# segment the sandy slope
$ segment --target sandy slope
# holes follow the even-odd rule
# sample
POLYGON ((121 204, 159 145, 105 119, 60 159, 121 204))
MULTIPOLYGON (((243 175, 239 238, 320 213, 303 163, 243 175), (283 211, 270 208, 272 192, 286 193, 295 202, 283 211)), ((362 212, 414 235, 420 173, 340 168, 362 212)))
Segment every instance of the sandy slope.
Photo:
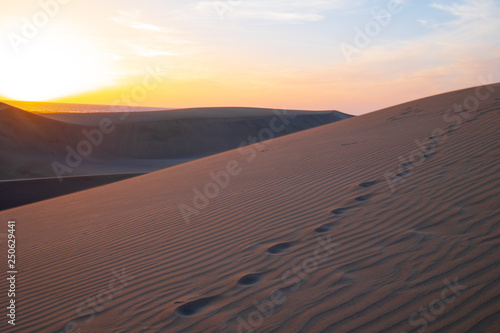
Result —
MULTIPOLYGON (((312 332, 415 332, 426 327, 425 332, 500 332, 500 146, 500 84, 480 89, 484 95, 490 88, 494 93, 475 110, 459 114, 446 111, 456 103, 472 100, 474 88, 424 99, 273 140, 238 151, 234 150, 125 181, 0 213, 1 220, 16 219, 18 225, 19 275, 18 303, 20 316, 16 329, 20 332, 64 332, 105 332, 312 332), (234 173, 226 187, 207 201, 199 201, 197 211, 188 224, 179 211, 180 204, 193 206, 194 189, 201 190, 213 181, 209 173, 228 170, 234 173), (426 142, 421 151, 415 140, 426 142), (401 167, 414 154, 413 163, 401 167)), ((218 190, 215 185, 208 185, 209 192, 218 190)), ((0 330, 8 329, 3 319, 0 330)))
MULTIPOLYGON (((142 173, 160 169, 204 156, 236 148, 245 141, 249 135, 254 135, 264 128, 268 127, 272 119, 276 117, 275 110, 242 108, 214 108, 145 112, 84 113, 80 114, 65 113, 37 115, 18 109, 0 103, 0 179, 13 179, 119 173, 142 173)), ((274 135, 280 136, 347 118, 351 116, 335 111, 322 112, 286 111, 291 118, 289 126, 274 135)))

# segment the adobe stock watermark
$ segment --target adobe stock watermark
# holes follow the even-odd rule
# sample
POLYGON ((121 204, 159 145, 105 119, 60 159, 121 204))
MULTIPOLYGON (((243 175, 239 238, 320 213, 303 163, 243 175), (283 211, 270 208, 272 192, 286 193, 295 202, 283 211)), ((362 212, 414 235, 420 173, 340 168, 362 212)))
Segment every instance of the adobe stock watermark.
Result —
POLYGON ((224 1, 213 1, 211 2, 214 9, 221 20, 224 20, 227 16, 229 14, 235 11, 236 11, 237 7, 241 5, 243 1, 241 0, 228 0, 224 1))
MULTIPOLYGON (((182 203, 178 204, 178 208, 185 222, 189 225, 191 216, 198 215, 201 211, 209 206, 211 200, 219 196, 222 190, 226 189, 229 185, 233 177, 240 175, 243 170, 243 166, 238 160, 234 159, 227 162, 224 169, 217 172, 212 171, 208 174, 210 181, 200 188, 193 188, 194 195, 192 201, 192 205, 182 203)), ((249 136, 248 139, 240 144, 237 150, 240 155, 247 156, 244 160, 248 163, 253 162, 257 156, 259 152, 265 151, 268 143, 275 138, 275 134, 282 132, 297 115, 292 114, 288 114, 286 110, 273 110, 275 116, 269 121, 269 126, 260 130, 256 136, 249 136)))
MULTIPOLYGON (((53 161, 51 165, 56 176, 61 183, 65 174, 70 174, 81 165, 85 158, 91 155, 94 149, 101 145, 104 142, 105 136, 114 132, 116 128, 115 123, 109 118, 104 117, 100 121, 98 127, 91 129, 83 129, 81 133, 86 138, 79 141, 75 148, 68 145, 64 148, 67 152, 64 164, 58 161, 53 161)), ((112 106, 124 105, 130 108, 138 105, 145 100, 150 92, 158 88, 163 81, 160 68, 158 66, 155 68, 147 67, 147 75, 143 77, 142 84, 134 86, 131 90, 121 95, 121 97, 113 102, 112 106)), ((129 116, 130 112, 126 111, 119 117, 119 121, 123 121, 129 116)))
MULTIPOLYGON (((88 298, 77 306, 76 311, 78 318, 89 316, 84 320, 87 324, 93 321, 97 313, 102 312, 105 308, 106 305, 112 301, 115 295, 123 291, 124 287, 128 286, 130 281, 134 280, 136 277, 127 275, 124 268, 122 268, 121 273, 114 270, 112 273, 114 278, 110 279, 106 288, 97 292, 96 296, 88 298), (117 289, 118 282, 120 284, 117 289)), ((78 323, 74 321, 69 321, 59 333, 80 333, 81 329, 78 327, 78 323)))
POLYGON ((60 12, 62 7, 73 0, 40 0, 38 3, 40 9, 30 17, 23 17, 21 20, 21 25, 19 33, 11 32, 7 36, 11 45, 11 46, 17 55, 20 51, 20 47, 27 44, 39 34, 41 30, 47 26, 51 20, 57 16, 60 12))
MULTIPOLYGON (((443 281, 446 286, 441 292, 440 297, 441 298, 432 300, 426 307, 420 307, 418 311, 413 313, 410 317, 408 321, 411 325, 418 328, 417 332, 421 333, 425 331, 430 323, 434 322, 445 310, 447 306, 454 302, 469 286, 459 284, 457 276, 453 282, 453 283, 448 280, 443 281)), ((408 333, 406 330, 400 333, 408 333)))
MULTIPOLYGON (((409 153, 407 157, 401 155, 397 157, 400 162, 398 169, 394 172, 385 172, 384 177, 392 193, 396 191, 396 185, 405 181, 415 172, 416 168, 424 164, 426 160, 434 154, 438 145, 443 143, 448 139, 447 130, 439 127, 433 130, 430 137, 426 140, 422 142, 416 139, 414 141, 417 148, 409 153)), ((465 97, 461 103, 454 103, 452 107, 443 114, 443 121, 454 131, 458 130, 462 125, 464 120, 469 119, 473 113, 479 109, 481 102, 488 100, 495 91, 495 88, 490 84, 494 83, 492 73, 487 78, 481 77, 478 78, 482 85, 476 88, 473 93, 465 97)))
POLYGON ((390 0, 387 4, 387 8, 376 12, 372 12, 373 17, 370 21, 366 22, 363 28, 357 27, 354 28, 355 33, 352 44, 343 41, 340 45, 340 48, 348 64, 352 62, 353 56, 361 54, 363 50, 369 47, 373 39, 379 36, 385 28, 386 28, 393 22, 393 16, 400 14, 403 10, 403 0, 390 0))
POLYGON ((318 269, 318 265, 336 251, 333 250, 341 245, 337 243, 331 243, 331 235, 324 239, 320 237, 317 238, 318 245, 314 251, 313 255, 306 258, 291 268, 282 273, 281 280, 286 286, 281 289, 274 290, 267 299, 261 302, 254 301, 254 310, 248 313, 247 317, 238 316, 237 319, 238 324, 237 329, 237 333, 247 333, 258 332, 258 329, 264 324, 264 319, 270 316, 275 312, 275 308, 282 305, 286 302, 287 298, 282 289, 289 288, 293 291, 297 291, 300 287, 302 282, 308 279, 310 275, 318 269))

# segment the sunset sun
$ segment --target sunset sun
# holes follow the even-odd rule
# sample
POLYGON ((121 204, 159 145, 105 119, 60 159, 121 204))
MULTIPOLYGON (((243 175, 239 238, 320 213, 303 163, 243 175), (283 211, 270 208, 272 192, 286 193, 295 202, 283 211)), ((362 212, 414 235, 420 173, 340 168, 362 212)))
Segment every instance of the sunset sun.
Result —
POLYGON ((95 89, 106 84, 108 80, 105 76, 106 68, 103 62, 93 53, 93 49, 84 43, 73 39, 70 43, 60 36, 34 41, 18 52, 5 53, 0 55, 0 70, 2 77, 0 84, 0 94, 14 100, 37 101, 43 101, 76 94, 95 89))

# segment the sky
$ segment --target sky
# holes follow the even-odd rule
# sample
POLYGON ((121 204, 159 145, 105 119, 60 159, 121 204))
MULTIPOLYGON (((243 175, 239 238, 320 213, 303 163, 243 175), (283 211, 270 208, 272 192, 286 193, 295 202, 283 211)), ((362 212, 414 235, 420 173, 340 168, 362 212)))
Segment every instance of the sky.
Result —
POLYGON ((352 114, 361 114, 426 96, 500 80, 500 1, 486 0, 224 0, 26 0, 14 1, 0 0, 0 99, 179 108, 187 107, 240 106, 314 110, 337 110, 352 114))

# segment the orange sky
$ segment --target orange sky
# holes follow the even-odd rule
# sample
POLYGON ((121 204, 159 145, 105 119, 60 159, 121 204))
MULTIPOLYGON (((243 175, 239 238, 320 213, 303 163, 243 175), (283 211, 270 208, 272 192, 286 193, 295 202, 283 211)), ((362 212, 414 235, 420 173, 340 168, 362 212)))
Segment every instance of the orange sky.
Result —
POLYGON ((370 1, 325 0, 315 1, 255 0, 207 1, 111 0, 104 3, 93 0, 86 1, 54 0, 11 2, 0 0, 3 4, 0 16, 1 41, 0 66, 0 99, 55 101, 76 103, 157 106, 170 108, 204 106, 246 106, 322 110, 334 109, 353 114, 360 114, 410 100, 443 92, 500 80, 499 10, 499 4, 492 0, 433 1, 378 0, 370 1))

